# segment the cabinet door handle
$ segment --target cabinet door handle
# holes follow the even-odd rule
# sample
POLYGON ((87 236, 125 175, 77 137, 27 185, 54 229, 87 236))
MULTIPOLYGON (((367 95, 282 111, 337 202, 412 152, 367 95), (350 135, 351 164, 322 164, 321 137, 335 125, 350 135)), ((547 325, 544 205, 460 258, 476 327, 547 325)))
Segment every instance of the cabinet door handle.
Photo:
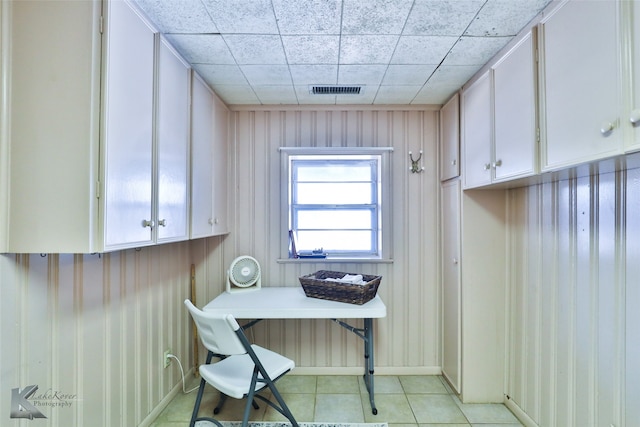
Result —
POLYGON ((457 258, 453 258, 453 264, 458 264, 458 259, 457 258))
POLYGON ((153 228, 154 226, 155 225, 153 220, 144 220, 142 221, 142 225, 144 228, 148 227, 153 228))
POLYGON ((484 166, 484 170, 487 171, 491 169, 491 164, 489 163, 485 163, 484 166))
POLYGON ((502 162, 500 158, 498 161, 497 159, 497 161, 493 163, 493 168, 496 169, 494 168, 498 167, 502 166, 502 162))
POLYGON ((457 162, 456 158, 455 160, 454 158, 452 161, 451 159, 451 164, 452 166, 456 166, 457 162))
POLYGON ((166 219, 163 219, 158 221, 158 225, 161 226, 166 227, 166 219))
POLYGON ((630 119, 629 119, 632 125, 635 126, 640 125, 640 109, 635 109, 634 111, 633 109, 630 115, 630 119))
POLYGON ((615 127, 613 123, 611 122, 606 122, 602 124, 600 131, 603 136, 607 136, 611 134, 615 127))

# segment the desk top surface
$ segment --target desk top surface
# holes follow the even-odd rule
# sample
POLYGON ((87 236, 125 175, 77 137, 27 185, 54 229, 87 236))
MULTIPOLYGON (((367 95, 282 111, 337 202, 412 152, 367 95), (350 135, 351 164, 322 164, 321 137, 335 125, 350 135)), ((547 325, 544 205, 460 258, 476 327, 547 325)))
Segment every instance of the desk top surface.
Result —
POLYGON ((362 305, 351 304, 307 297, 301 287, 264 287, 256 290, 238 291, 232 293, 224 292, 207 304, 202 310, 209 311, 214 310, 227 312, 239 319, 263 319, 340 318, 379 318, 386 317, 386 307, 378 295, 370 301, 362 305))

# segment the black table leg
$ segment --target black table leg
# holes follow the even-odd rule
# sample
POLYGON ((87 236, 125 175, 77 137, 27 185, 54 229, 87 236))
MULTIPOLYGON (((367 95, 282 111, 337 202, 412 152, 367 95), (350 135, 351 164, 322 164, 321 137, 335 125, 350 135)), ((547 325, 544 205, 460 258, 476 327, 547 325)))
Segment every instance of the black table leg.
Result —
POLYGON ((373 318, 364 318, 364 329, 356 328, 342 321, 335 319, 331 319, 336 323, 349 330, 364 340, 364 350, 365 366, 364 381, 368 392, 373 415, 377 415, 378 411, 375 405, 374 394, 374 354, 373 331, 373 318))

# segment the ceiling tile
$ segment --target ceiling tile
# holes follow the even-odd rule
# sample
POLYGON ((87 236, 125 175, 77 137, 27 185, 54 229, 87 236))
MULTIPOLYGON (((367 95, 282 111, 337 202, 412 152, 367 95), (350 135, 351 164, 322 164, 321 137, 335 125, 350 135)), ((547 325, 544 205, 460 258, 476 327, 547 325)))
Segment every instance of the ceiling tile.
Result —
POLYGON ((220 97, 224 102, 231 105, 236 104, 259 104, 259 100, 255 94, 251 86, 247 85, 214 85, 213 89, 220 97))
POLYGON ((154 23, 162 33, 217 33, 218 30, 200 0, 182 0, 178 2, 168 2, 164 0, 134 0, 145 13, 153 18, 154 23))
POLYGON ((188 62, 193 64, 198 63, 235 64, 235 61, 225 42, 220 35, 186 35, 168 34, 167 38, 171 43, 185 58, 188 62))
POLYGON ((254 86, 254 91, 262 104, 293 104, 297 103, 297 98, 293 86, 289 85, 280 86, 276 85, 261 86, 254 86))
POLYGON ((340 49, 340 64, 387 64, 390 60, 398 40, 398 36, 388 35, 348 35, 342 37, 340 49))
POLYGON ((460 36, 463 34, 469 23, 476 15, 486 0, 462 0, 458 1, 444 0, 440 1, 428 0, 416 0, 407 21, 404 34, 411 35, 427 35, 460 36))
POLYGON ((414 0, 377 0, 373 1, 351 0, 345 0, 342 13, 342 34, 401 34, 413 1, 414 0))
MULTIPOLYGON (((240 34, 278 34, 278 28, 271 4, 270 0, 254 0, 248 1, 226 0, 202 0, 220 33, 227 34, 231 33, 240 34)), ((180 3, 181 0, 173 3, 180 3)))
POLYGON ((412 104, 442 104, 448 100, 466 82, 470 79, 477 70, 477 66, 452 66, 442 65, 434 72, 413 101, 412 104))
POLYGON ((319 35, 313 36, 282 36, 282 42, 286 54, 287 60, 290 64, 337 64, 339 50, 340 40, 339 36, 319 35))
POLYGON ((436 85, 455 86, 459 88, 473 76, 478 69, 475 65, 467 66, 469 65, 450 65, 443 63, 431 76, 426 84, 436 85))
POLYGON ((281 34, 288 35, 339 34, 340 30, 340 22, 342 9, 341 0, 325 0, 321 1, 313 0, 272 0, 274 11, 278 22, 278 26, 281 34))
POLYGON ((387 69, 387 65, 340 65, 338 71, 338 84, 359 84, 372 85, 376 86, 380 84, 387 69))
POLYGON ((511 36, 515 35, 540 11, 549 3, 549 0, 489 0, 469 26, 464 35, 485 36, 511 36))
POLYGON ((446 59, 448 65, 483 65, 489 61, 495 54, 511 40, 511 37, 462 37, 453 47, 446 59))
POLYGON ((336 95, 319 95, 311 94, 307 85, 296 85, 295 89, 298 101, 301 104, 321 104, 332 105, 336 103, 336 95))
POLYGON ((338 69, 338 65, 290 65, 290 70, 293 83, 295 85, 324 84, 336 84, 337 80, 338 69))
POLYGON ((390 65, 388 68, 381 85, 418 85, 422 86, 436 69, 436 65, 390 65))
POLYGON ((288 67, 285 65, 244 65, 240 67, 243 73, 251 85, 279 85, 292 84, 292 79, 288 67))
POLYGON ((375 104, 410 104, 420 90, 422 86, 399 86, 380 86, 375 99, 375 104))
POLYGON ((458 37, 440 36, 403 36, 401 37, 391 60, 391 64, 439 64, 458 40, 458 37))
POLYGON ((286 64, 286 59, 280 37, 275 35, 224 35, 223 37, 236 61, 239 65, 250 64, 286 64))
POLYGON ((244 85, 248 84, 238 65, 222 65, 200 64, 195 64, 194 68, 202 78, 209 83, 232 85, 244 85))
POLYGON ((344 105, 357 104, 362 104, 369 105, 373 104, 376 96, 377 87, 374 88, 364 87, 360 94, 356 95, 336 95, 336 104, 344 105))

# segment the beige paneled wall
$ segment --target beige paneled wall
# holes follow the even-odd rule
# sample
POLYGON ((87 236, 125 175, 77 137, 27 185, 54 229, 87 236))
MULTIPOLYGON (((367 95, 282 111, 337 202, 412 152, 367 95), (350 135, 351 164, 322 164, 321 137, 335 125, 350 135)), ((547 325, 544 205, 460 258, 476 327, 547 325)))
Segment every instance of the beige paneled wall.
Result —
POLYGON ((0 380, 0 425, 18 425, 18 421, 10 419, 11 389, 38 385, 36 394, 65 406, 37 406, 48 419, 30 422, 60 426, 133 426, 141 424, 180 381, 180 372, 176 363, 164 370, 162 363, 162 353, 167 347, 189 367, 188 355, 191 348, 188 318, 182 302, 190 293, 190 255, 189 242, 97 255, 50 254, 45 256, 8 254, 0 255, 0 329, 2 337, 0 356, 1 375, 0 380))
POLYGON ((513 402, 540 426, 599 426, 634 427, 640 425, 640 327, 640 237, 640 170, 635 169, 624 172, 604 173, 509 191, 510 259, 509 271, 510 295, 509 370, 507 392, 513 402))
MULTIPOLYGON (((333 109, 288 110, 284 109, 236 110, 233 114, 229 185, 230 191, 231 231, 230 235, 99 255, 48 254, 40 255, 0 254, 0 397, 0 424, 24 425, 10 418, 11 389, 37 385, 37 393, 54 392, 65 395, 66 406, 42 407, 42 425, 131 426, 148 423, 168 398, 181 389, 179 369, 175 363, 165 370, 162 365, 162 351, 168 348, 181 359, 186 372, 193 367, 191 323, 181 301, 190 296, 191 263, 195 265, 196 299, 199 307, 223 291, 227 266, 236 255, 251 254, 263 264, 263 285, 298 286, 298 276, 323 268, 383 275, 380 293, 388 307, 388 317, 376 322, 376 373, 438 373, 440 364, 440 330, 438 252, 437 112, 410 108, 356 109, 348 107, 333 109), (309 263, 278 263, 283 232, 280 219, 280 155, 277 147, 284 146, 393 146, 393 185, 392 262, 371 264, 309 263), (410 174, 408 152, 422 150, 425 173, 410 174)), ((255 339, 294 357, 300 372, 363 373, 361 340, 330 321, 266 321, 254 328, 255 339)))
MULTIPOLYGON (((231 216, 231 233, 225 245, 225 264, 240 254, 250 254, 260 261, 263 271, 263 286, 299 286, 298 276, 322 269, 383 275, 379 292, 388 307, 388 317, 377 322, 376 363, 377 372, 438 372, 440 364, 440 334, 438 246, 437 112, 406 107, 370 109, 345 107, 296 109, 237 107, 232 114, 232 132, 233 144, 230 183, 233 212, 231 216), (278 263, 288 230, 282 228, 280 201, 280 153, 278 149, 283 146, 294 147, 393 147, 392 170, 393 221, 391 228, 393 261, 389 263, 278 263), (408 150, 416 154, 424 150, 423 160, 425 172, 417 174, 411 174, 408 150)), ((361 372, 362 352, 360 342, 351 333, 328 321, 269 321, 255 328, 256 339, 295 358, 299 371, 319 368, 326 373, 361 372)))

